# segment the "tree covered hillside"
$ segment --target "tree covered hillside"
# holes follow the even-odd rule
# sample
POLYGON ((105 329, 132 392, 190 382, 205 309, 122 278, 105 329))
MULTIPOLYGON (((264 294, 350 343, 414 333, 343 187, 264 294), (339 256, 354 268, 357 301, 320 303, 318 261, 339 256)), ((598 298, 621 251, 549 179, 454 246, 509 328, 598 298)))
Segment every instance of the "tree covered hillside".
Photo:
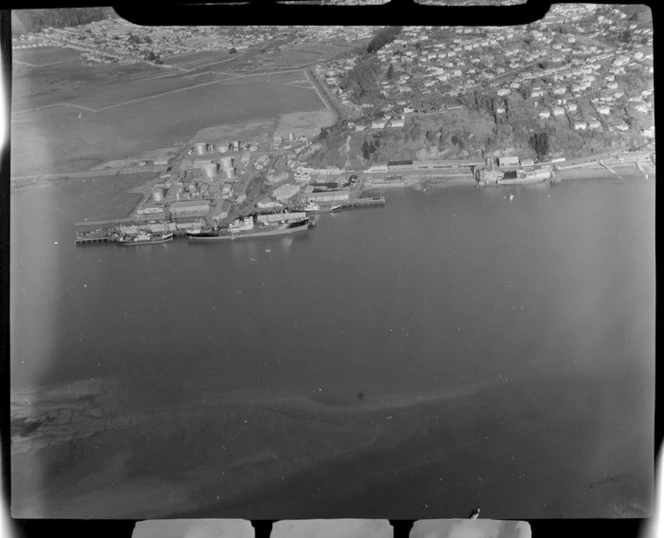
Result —
POLYGON ((49 9, 12 10, 11 17, 12 35, 16 36, 28 33, 38 32, 42 29, 48 27, 60 28, 81 25, 111 17, 117 16, 114 10, 108 7, 101 8, 73 8, 49 9))

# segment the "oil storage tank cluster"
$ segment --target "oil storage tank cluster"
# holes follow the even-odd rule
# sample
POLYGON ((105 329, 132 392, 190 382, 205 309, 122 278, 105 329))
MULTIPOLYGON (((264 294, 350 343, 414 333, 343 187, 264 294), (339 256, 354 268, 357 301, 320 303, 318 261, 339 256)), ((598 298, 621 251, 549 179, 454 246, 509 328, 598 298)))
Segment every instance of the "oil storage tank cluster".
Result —
POLYGON ((205 143, 200 142, 194 144, 194 150, 197 155, 203 155, 207 153, 207 144, 205 143))
POLYGON ((216 177, 218 173, 218 165, 215 163, 206 163, 202 168, 205 177, 208 178, 212 179, 216 177))
POLYGON ((153 202, 158 203, 163 202, 164 200, 164 192, 162 188, 157 188, 152 191, 152 198, 153 202))
POLYGON ((233 166, 233 157, 231 156, 225 156, 220 159, 220 164, 222 169, 226 169, 234 167, 233 166))
POLYGON ((220 160, 221 169, 225 179, 231 180, 235 177, 235 172, 233 166, 234 159, 230 156, 223 156, 220 160))

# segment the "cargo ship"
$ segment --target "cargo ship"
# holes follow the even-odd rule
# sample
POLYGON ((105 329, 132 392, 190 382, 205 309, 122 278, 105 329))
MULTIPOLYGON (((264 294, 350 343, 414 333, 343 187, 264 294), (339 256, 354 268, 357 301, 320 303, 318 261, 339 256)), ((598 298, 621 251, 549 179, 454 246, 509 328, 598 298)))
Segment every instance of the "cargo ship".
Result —
POLYGON ((149 233, 141 232, 136 235, 123 235, 114 240, 119 244, 129 246, 148 244, 153 244, 167 242, 173 240, 174 235, 172 232, 164 233, 149 233))
POLYGON ((230 240, 245 238, 280 235, 306 231, 315 226, 315 220, 307 217, 305 213, 293 213, 291 214, 267 215, 253 215, 236 219, 226 227, 215 229, 203 229, 196 233, 187 233, 187 238, 193 241, 230 240))

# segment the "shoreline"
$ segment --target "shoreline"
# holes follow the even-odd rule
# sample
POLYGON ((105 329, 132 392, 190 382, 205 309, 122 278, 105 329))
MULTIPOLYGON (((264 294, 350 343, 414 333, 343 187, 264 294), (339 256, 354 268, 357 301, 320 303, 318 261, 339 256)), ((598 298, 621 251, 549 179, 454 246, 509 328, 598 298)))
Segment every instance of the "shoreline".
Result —
MULTIPOLYGON (((656 167, 651 161, 641 162, 645 174, 638 169, 634 162, 607 163, 617 174, 612 174, 608 169, 598 163, 589 164, 556 170, 554 183, 558 180, 564 181, 572 179, 633 178, 655 179, 656 173, 656 167)), ((140 167, 124 172, 120 169, 103 169, 84 171, 79 171, 57 174, 45 174, 37 176, 14 179, 10 179, 10 193, 35 189, 73 179, 101 178, 105 177, 112 178, 122 175, 151 174, 157 175, 164 172, 163 168, 147 167, 140 167)), ((389 185, 383 184, 374 186, 370 185, 364 191, 379 191, 383 189, 394 190, 419 187, 438 189, 456 186, 476 186, 475 179, 434 177, 421 176, 414 179, 405 180, 402 184, 389 185)), ((530 183, 533 184, 544 183, 548 180, 530 183)), ((501 185, 506 186, 521 185, 517 183, 513 185, 501 185)))

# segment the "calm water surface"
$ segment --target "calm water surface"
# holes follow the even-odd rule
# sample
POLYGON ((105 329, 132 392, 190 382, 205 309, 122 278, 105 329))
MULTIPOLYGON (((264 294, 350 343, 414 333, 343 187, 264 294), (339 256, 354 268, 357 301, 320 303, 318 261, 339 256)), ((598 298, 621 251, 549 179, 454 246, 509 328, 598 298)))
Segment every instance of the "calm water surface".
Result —
MULTIPOLYGON (((565 445, 556 444, 556 432, 503 432, 495 427, 496 446, 480 448, 486 474, 501 464, 507 446, 524 445, 523 471, 538 474, 545 483, 555 483, 554 469, 576 460, 581 472, 598 464, 609 467, 625 456, 640 469, 639 480, 648 482, 648 460, 652 453, 652 403, 654 363, 654 183, 641 180, 574 180, 551 188, 469 189, 389 193, 385 208, 322 215, 310 235, 203 245, 181 241, 131 249, 113 245, 75 248, 73 222, 119 215, 132 199, 111 178, 94 182, 74 180, 12 195, 11 336, 12 388, 41 387, 110 376, 126 381, 127 398, 137 393, 156 402, 187 402, 203 390, 314 394, 333 403, 354 400, 360 391, 368 402, 375 396, 413 397, 426 392, 516 378, 528 380, 526 391, 521 385, 487 404, 479 398, 475 407, 454 408, 459 424, 497 410, 507 424, 512 414, 526 412, 537 418, 551 416, 594 427, 565 445)), ((432 470, 424 466, 389 483, 407 493, 401 501, 380 500, 397 516, 426 514, 421 496, 435 494, 426 481, 432 470)), ((351 501, 371 512, 386 484, 375 483, 376 490, 358 493, 351 501)), ((528 503, 527 495, 493 492, 515 503, 528 503)), ((472 432, 464 432, 457 443, 476 442, 472 432)), ((445 436, 439 432, 430 436, 433 443, 445 436)))

